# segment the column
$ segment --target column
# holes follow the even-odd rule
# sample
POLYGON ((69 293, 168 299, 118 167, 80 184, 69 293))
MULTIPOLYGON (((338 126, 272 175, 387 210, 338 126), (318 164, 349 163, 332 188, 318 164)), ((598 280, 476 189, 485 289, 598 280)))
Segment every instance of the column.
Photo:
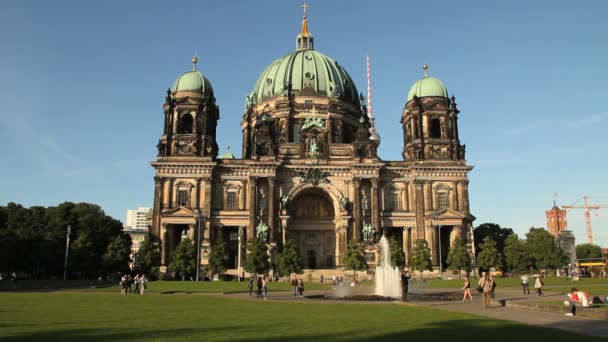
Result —
POLYGON ((460 182, 454 182, 454 184, 453 189, 454 189, 452 197, 453 203, 451 206, 454 210, 459 211, 461 210, 461 203, 459 198, 459 194, 460 192, 458 188, 458 183, 460 182))
POLYGON ((440 227, 432 225, 428 225, 430 241, 428 241, 431 251, 432 259, 432 263, 434 266, 439 265, 438 246, 438 229, 440 229, 440 227))
POLYGON ((155 184, 154 197, 153 207, 152 228, 150 233, 158 237, 160 233, 160 214, 162 198, 162 178, 155 176, 154 179, 155 184))
POLYGON ((415 192, 414 197, 415 195, 415 209, 416 221, 417 239, 424 239, 425 235, 424 209, 425 201, 424 203, 423 186, 423 181, 414 181, 415 192))
POLYGON ((170 179, 169 179, 165 177, 165 178, 162 179, 163 186, 162 203, 162 208, 165 209, 170 208, 170 179))
POLYGON ((161 266, 166 266, 167 264, 168 245, 167 226, 166 224, 162 224, 161 227, 161 234, 159 238, 161 247, 160 255, 161 257, 161 266))
POLYGON ((380 225, 380 211, 378 191, 378 179, 371 179, 372 186, 371 191, 371 210, 372 224, 377 234, 381 235, 382 233, 380 225))
POLYGON ((426 204, 425 210, 433 210, 433 203, 431 195, 431 187, 430 183, 425 183, 424 186, 424 198, 425 206, 426 204))
POLYGON ((462 210, 467 213, 471 212, 470 211, 469 205, 469 201, 468 186, 469 182, 470 181, 466 180, 462 182, 462 200, 463 198, 462 206, 462 210))
POLYGON ((256 215, 256 177, 250 177, 248 181, 249 188, 248 191, 249 207, 248 205, 249 215, 249 226, 247 232, 247 238, 250 242, 250 240, 254 239, 255 235, 256 215))
POLYGON ((361 198, 360 179, 356 178, 353 178, 354 192, 354 211, 353 234, 353 239, 357 241, 361 241, 361 198))
POLYGON ((268 223, 270 231, 269 241, 274 243, 275 239, 275 177, 269 177, 268 180, 269 191, 268 192, 268 223))
POLYGON ((402 242, 403 240, 402 247, 403 252, 404 250, 406 265, 410 266, 409 265, 409 258, 410 252, 409 247, 411 243, 411 233, 410 235, 411 228, 409 227, 404 227, 402 233, 402 242))
POLYGON ((204 216, 202 222, 201 230, 202 240, 203 243, 209 241, 211 224, 211 208, 212 186, 212 181, 211 177, 202 177, 202 185, 204 193, 203 198, 202 205, 202 209, 204 209, 204 216))

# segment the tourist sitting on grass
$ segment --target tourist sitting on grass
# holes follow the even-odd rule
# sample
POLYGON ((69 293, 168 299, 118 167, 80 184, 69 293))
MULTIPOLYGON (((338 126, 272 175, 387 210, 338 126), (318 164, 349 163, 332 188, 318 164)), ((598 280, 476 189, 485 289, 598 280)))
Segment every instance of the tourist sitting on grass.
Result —
POLYGON ((576 288, 572 288, 570 293, 568 295, 568 300, 563 302, 570 307, 570 312, 565 314, 568 316, 576 316, 576 307, 589 307, 589 299, 588 301, 589 296, 586 292, 580 291, 576 288))

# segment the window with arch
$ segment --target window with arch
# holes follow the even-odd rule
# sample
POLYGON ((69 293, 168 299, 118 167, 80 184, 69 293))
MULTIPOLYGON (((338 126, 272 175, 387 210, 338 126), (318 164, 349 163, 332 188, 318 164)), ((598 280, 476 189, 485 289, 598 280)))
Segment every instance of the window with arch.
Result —
POLYGON ((226 205, 227 209, 238 209, 238 194, 236 190, 229 190, 227 193, 227 198, 226 205))
POLYGON ((450 189, 446 186, 442 184, 436 188, 437 209, 442 209, 449 208, 449 191, 450 189))
POLYGON ((177 198, 176 198, 178 207, 179 206, 188 206, 189 204, 190 190, 190 186, 187 184, 179 184, 177 190, 177 198))
POLYGON ((300 141, 300 134, 301 126, 299 123, 295 123, 292 125, 293 131, 290 137, 291 138, 291 142, 299 143, 300 141))
POLYGON ((385 189, 385 210, 390 211, 398 210, 400 209, 399 202, 399 198, 398 194, 399 190, 393 187, 385 189))
POLYGON ((194 121, 192 115, 188 113, 181 115, 179 122, 179 126, 178 133, 183 134, 189 134, 193 133, 193 125, 194 121))
POLYGON ((441 138, 441 128, 440 119, 438 118, 431 118, 429 124, 429 137, 432 138, 441 138))

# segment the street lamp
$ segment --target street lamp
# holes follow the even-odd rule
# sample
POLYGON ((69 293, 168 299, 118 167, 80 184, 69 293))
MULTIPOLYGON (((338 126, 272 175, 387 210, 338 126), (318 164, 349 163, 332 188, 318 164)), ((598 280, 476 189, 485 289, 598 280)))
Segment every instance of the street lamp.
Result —
POLYGON ((71 227, 69 224, 67 227, 66 241, 66 245, 64 263, 64 269, 63 280, 65 281, 67 278, 67 269, 68 263, 69 249, 70 239, 71 227))
POLYGON ((196 279, 197 283, 199 281, 200 263, 200 259, 201 237, 201 221, 203 220, 204 216, 204 212, 202 209, 198 209, 195 214, 195 218, 197 226, 197 258, 196 265, 197 263, 196 272, 196 279))
POLYGON ((442 276, 442 257, 441 238, 441 225, 439 225, 438 228, 438 234, 439 240, 438 238, 439 252, 439 271, 441 278, 442 276))
POLYGON ((238 243, 237 260, 237 278, 240 283, 241 279, 241 270, 240 272, 241 264, 241 248, 242 250, 241 242, 242 230, 242 226, 240 226, 238 227, 237 236, 238 243))

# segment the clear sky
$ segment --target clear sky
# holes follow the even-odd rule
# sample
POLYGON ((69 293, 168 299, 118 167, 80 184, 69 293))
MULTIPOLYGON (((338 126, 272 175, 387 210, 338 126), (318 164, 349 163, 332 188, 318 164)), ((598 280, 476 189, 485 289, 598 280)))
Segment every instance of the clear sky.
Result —
MULTIPOLYGON (((238 157, 241 151, 240 121, 246 95, 251 91, 259 75, 273 60, 294 50, 302 14, 299 1, 38 1, 5 0, 0 2, 0 135, 4 144, 0 172, 0 204, 14 201, 26 205, 55 205, 64 201, 85 201, 99 204, 109 215, 125 221, 126 209, 153 205, 153 171, 148 162, 154 159, 163 123, 162 105, 166 90, 178 75, 191 69, 190 60, 195 49, 199 52, 199 69, 211 80, 221 112, 218 135, 221 153, 228 144, 238 157)), ((554 191, 559 205, 573 203, 585 195, 595 197, 594 203, 608 203, 606 128, 608 121, 608 20, 608 1, 327 1, 311 0, 308 17, 317 50, 335 59, 350 73, 360 91, 365 91, 365 52, 370 52, 374 114, 383 142, 378 152, 384 160, 401 160, 402 144, 400 118, 410 85, 423 75, 421 64, 430 64, 429 74, 442 80, 459 105, 460 140, 467 145, 467 163, 476 167, 470 174, 470 209, 477 218, 475 225, 492 221, 523 235, 530 226, 546 226, 545 211, 551 207, 554 191)), ((608 208, 593 218, 596 243, 608 245, 608 208)), ((569 228, 575 232, 578 244, 586 241, 582 210, 568 212, 569 228)))

